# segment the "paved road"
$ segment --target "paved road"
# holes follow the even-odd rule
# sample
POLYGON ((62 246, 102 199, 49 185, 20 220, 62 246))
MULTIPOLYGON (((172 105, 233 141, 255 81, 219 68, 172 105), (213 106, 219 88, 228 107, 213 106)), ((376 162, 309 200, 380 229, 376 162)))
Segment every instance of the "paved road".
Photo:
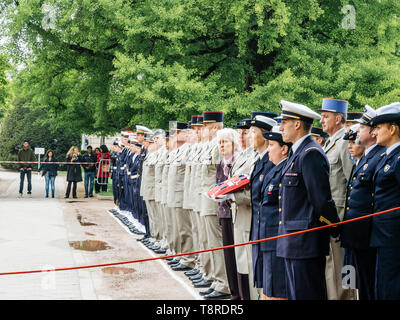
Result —
MULTIPOLYGON (((34 174, 32 178, 33 190, 32 198, 28 198, 25 194, 21 199, 17 198, 19 182, 18 173, 0 170, 0 272, 56 268, 124 261, 144 258, 156 255, 136 241, 137 236, 130 234, 115 217, 106 211, 113 206, 111 201, 82 198, 82 182, 78 188, 78 199, 63 199, 65 188, 65 177, 59 176, 56 180, 56 199, 44 199, 44 180, 34 174)), ((99 268, 35 274, 0 276, 0 299, 71 299, 75 300, 86 299, 146 299, 150 300, 187 299, 199 299, 198 290, 193 288, 184 274, 171 271, 164 261, 159 260, 132 265, 122 265, 118 268, 99 268)))

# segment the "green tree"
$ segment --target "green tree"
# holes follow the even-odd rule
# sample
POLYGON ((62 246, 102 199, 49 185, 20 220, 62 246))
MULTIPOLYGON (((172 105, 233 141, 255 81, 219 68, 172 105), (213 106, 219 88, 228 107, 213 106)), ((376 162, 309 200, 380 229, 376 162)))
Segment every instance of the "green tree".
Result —
MULTIPOLYGON (((17 97, 13 102, 11 107, 6 113, 2 123, 2 129, 0 133, 0 159, 10 161, 17 160, 18 151, 22 146, 23 140, 27 139, 30 143, 31 148, 42 147, 46 150, 52 149, 59 161, 63 161, 67 152, 72 145, 80 146, 80 141, 81 137, 79 133, 70 133, 65 130, 52 128, 51 123, 43 116, 47 113, 44 107, 33 107, 26 99, 17 97)), ((16 165, 2 165, 8 168, 16 168, 16 165)))
POLYGON ((10 67, 7 61, 5 56, 0 54, 0 122, 3 117, 6 109, 6 100, 9 94, 9 84, 7 79, 6 72, 10 67))
POLYGON ((3 30, 13 40, 8 43, 7 52, 16 61, 23 61, 27 67, 18 75, 20 85, 34 104, 43 106, 59 126, 73 128, 90 133, 113 133, 126 126, 140 123, 153 127, 166 127, 169 120, 187 121, 190 115, 213 109, 223 110, 228 125, 232 125, 255 109, 279 111, 279 100, 284 99, 306 104, 316 110, 325 96, 346 99, 350 102, 350 110, 361 110, 366 102, 375 108, 399 99, 400 72, 400 3, 396 0, 329 0, 149 0, 139 1, 117 0, 32 0, 28 1, 4 0, 0 6, 1 14, 7 18, 3 30))

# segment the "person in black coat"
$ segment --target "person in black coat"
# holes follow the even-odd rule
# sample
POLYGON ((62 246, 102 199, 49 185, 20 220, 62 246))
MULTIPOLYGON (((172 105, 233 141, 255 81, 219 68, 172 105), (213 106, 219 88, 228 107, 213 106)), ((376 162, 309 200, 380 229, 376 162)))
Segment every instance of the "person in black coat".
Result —
MULTIPOLYGON (((77 198, 77 183, 82 181, 81 165, 77 164, 68 164, 67 167, 67 181, 68 183, 66 193, 64 198, 69 198, 69 197, 71 190, 71 184, 72 186, 72 192, 73 198, 77 198)), ((83 162, 82 156, 80 154, 78 147, 74 146, 72 147, 71 147, 67 154, 66 159, 67 162, 83 162)))
POLYGON ((41 164, 38 170, 39 172, 42 171, 42 176, 46 177, 45 178, 45 186, 46 198, 48 198, 49 194, 49 185, 51 188, 52 198, 54 198, 55 194, 55 178, 56 178, 59 165, 55 163, 57 160, 54 155, 53 151, 49 149, 46 153, 44 161, 41 164))

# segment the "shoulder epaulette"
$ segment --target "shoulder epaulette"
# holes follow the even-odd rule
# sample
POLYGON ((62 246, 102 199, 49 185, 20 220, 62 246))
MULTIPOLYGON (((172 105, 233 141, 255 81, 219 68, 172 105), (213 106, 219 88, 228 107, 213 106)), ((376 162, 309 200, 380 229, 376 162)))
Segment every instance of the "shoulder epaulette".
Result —
POLYGON ((319 150, 319 148, 315 147, 311 147, 305 150, 305 152, 307 152, 314 149, 317 150, 319 150))

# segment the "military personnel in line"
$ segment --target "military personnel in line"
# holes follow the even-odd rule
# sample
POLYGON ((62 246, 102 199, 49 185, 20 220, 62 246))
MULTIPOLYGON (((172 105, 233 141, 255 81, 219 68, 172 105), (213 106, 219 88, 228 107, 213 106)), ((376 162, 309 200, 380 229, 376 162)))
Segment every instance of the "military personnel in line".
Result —
MULTIPOLYGON (((189 210, 190 220, 191 220, 193 245, 193 251, 197 251, 200 250, 199 243, 199 215, 194 211, 193 204, 193 191, 191 187, 192 178, 193 162, 194 159, 201 149, 201 138, 202 116, 195 115, 191 117, 190 134, 189 132, 188 142, 190 145, 190 151, 189 151, 185 167, 184 188, 183 200, 182 205, 183 208, 189 210)), ((192 270, 185 271, 185 275, 191 277, 199 275, 201 272, 200 255, 196 254, 194 262, 194 266, 192 270)))
POLYGON ((329 136, 320 128, 312 126, 311 132, 312 136, 317 143, 322 147, 325 145, 326 141, 329 136))
MULTIPOLYGON (((176 226, 174 224, 174 218, 171 207, 168 204, 168 193, 172 193, 169 188, 168 179, 170 166, 170 162, 175 156, 177 150, 176 143, 176 133, 172 130, 169 131, 168 146, 168 153, 165 159, 164 165, 162 173, 162 201, 161 201, 164 205, 164 213, 166 233, 167 247, 167 255, 180 253, 176 250, 178 245, 177 240, 176 226)), ((169 265, 177 264, 181 258, 179 257, 175 258, 168 262, 169 265)))
MULTIPOLYGON (((192 166, 190 186, 193 191, 192 196, 193 203, 192 205, 198 221, 199 230, 198 237, 199 249, 203 250, 208 248, 207 241, 207 236, 205 229, 204 219, 201 215, 201 203, 203 196, 201 193, 201 175, 202 155, 206 152, 210 145, 208 134, 208 131, 204 130, 204 116, 201 119, 201 144, 199 148, 199 151, 192 160, 192 166)), ((211 262, 210 255, 203 253, 199 255, 200 273, 189 277, 195 288, 208 288, 212 285, 211 276, 211 262)), ((213 290, 212 288, 199 292, 203 296, 209 294, 213 290)))
MULTIPOLYGON (((281 173, 279 188, 279 211, 280 217, 278 235, 282 235, 340 221, 332 198, 329 180, 329 162, 322 148, 315 142, 310 133, 313 120, 321 118, 318 114, 306 106, 281 100, 280 105, 282 109, 280 129, 282 133, 283 141, 293 143, 287 162, 281 173)), ((329 253, 329 234, 338 235, 337 226, 321 230, 277 239, 277 257, 284 258, 285 262, 287 296, 288 300, 322 300, 327 299, 327 294, 325 278, 326 257, 329 253)))
MULTIPOLYGON (((365 105, 365 112, 358 124, 358 129, 355 125, 351 126, 349 131, 344 138, 350 140, 349 144, 350 152, 354 158, 359 158, 355 152, 357 148, 362 148, 360 159, 354 164, 350 179, 347 185, 346 204, 346 210, 343 220, 347 220, 366 215, 372 213, 374 201, 373 196, 374 191, 373 178, 374 172, 383 152, 385 152, 385 147, 376 145, 376 138, 369 123, 376 113, 371 107, 365 105), (354 147, 358 142, 361 145, 354 147)), ((343 225, 341 237, 341 246, 345 248, 343 266, 354 266, 356 273, 356 286, 359 300, 374 300, 374 289, 376 254, 376 249, 369 246, 371 226, 372 219, 368 219, 343 225)))
MULTIPOLYGON (((274 166, 274 165, 269 159, 267 150, 269 141, 262 135, 268 132, 278 123, 272 119, 279 115, 275 113, 264 113, 257 112, 251 121, 250 134, 253 138, 253 146, 257 153, 258 154, 250 176, 251 204, 251 214, 250 219, 246 218, 246 229, 249 229, 249 234, 248 239, 252 241, 259 239, 259 222, 260 208, 262 199, 261 196, 261 188, 265 177, 274 166)), ((262 260, 263 256, 260 250, 260 244, 253 244, 251 248, 248 247, 249 253, 251 249, 251 259, 247 258, 248 273, 252 282, 250 288, 263 288, 262 260)))
MULTIPOLYGON (((148 214, 149 220, 150 237, 149 241, 154 242, 159 238, 158 219, 156 219, 157 213, 155 201, 155 160, 158 156, 159 144, 150 144, 150 140, 153 138, 146 133, 145 136, 145 142, 148 138, 147 149, 148 151, 145 158, 143 162, 142 175, 142 179, 140 189, 140 194, 145 202, 148 214)), ((155 131, 154 135, 159 133, 155 131)), ((159 244, 157 249, 161 249, 160 248, 159 244)), ((152 245, 157 246, 157 243, 152 245)), ((145 234, 144 238, 147 238, 145 234)))
MULTIPOLYGON (((374 212, 379 212, 390 209, 400 207, 400 103, 398 102, 376 109, 376 116, 371 119, 371 125, 375 127, 374 132, 377 138, 377 144, 387 148, 385 153, 381 154, 381 158, 376 168, 374 175, 374 212)), ((370 242, 370 246, 377 249, 376 261, 375 282, 375 299, 380 300, 400 300, 400 220, 399 210, 392 212, 373 217, 370 242)))
MULTIPOLYGON (((207 234, 205 230, 204 218, 201 215, 201 203, 203 196, 200 191, 201 189, 201 162, 203 154, 207 151, 210 145, 208 131, 204 130, 204 117, 202 116, 197 118, 197 123, 196 128, 199 138, 201 139, 197 150, 191 161, 190 184, 192 209, 195 214, 194 216, 197 222, 198 228, 198 250, 203 250, 209 248, 207 244, 207 234)), ((209 289, 200 292, 200 295, 204 296, 211 293, 214 289, 209 287, 212 285, 211 276, 212 278, 211 267, 211 262, 210 255, 203 253, 199 255, 198 264, 198 272, 194 275, 189 275, 189 278, 192 282, 195 288, 209 288, 209 289)))
MULTIPOLYGON (((165 171, 165 165, 169 152, 170 143, 169 142, 169 131, 166 131, 165 134, 160 136, 160 138, 154 137, 160 140, 156 143, 162 143, 159 156, 155 165, 155 200, 157 204, 160 219, 159 223, 161 224, 160 228, 161 232, 161 236, 160 247, 166 250, 166 254, 170 255, 172 252, 169 248, 168 244, 168 240, 167 236, 169 231, 167 225, 166 214, 165 210, 167 186, 167 181, 164 175, 168 176, 168 171, 165 171)), ((168 261, 172 260, 172 258, 168 258, 168 261)))
POLYGON ((109 210, 112 213, 116 212, 116 210, 118 207, 118 190, 117 171, 117 167, 119 160, 119 154, 122 150, 121 146, 120 141, 119 139, 115 139, 117 140, 113 141, 111 157, 111 163, 112 175, 111 173, 112 185, 113 199, 114 205, 113 209, 109 210))
MULTIPOLYGON (((177 147, 175 155, 170 160, 170 166, 168 174, 168 185, 167 206, 169 206, 172 214, 174 229, 174 240, 176 251, 180 253, 189 252, 193 251, 193 246, 192 229, 189 211, 183 208, 184 181, 187 157, 190 150, 189 145, 187 142, 187 132, 188 124, 183 122, 177 122, 175 130, 176 132, 175 136, 176 138, 177 147)), ((181 257, 179 263, 171 265, 172 269, 175 271, 187 271, 191 269, 195 266, 195 257, 192 255, 186 255, 181 257)))
MULTIPOLYGON (((233 193, 232 212, 234 228, 234 233, 235 243, 243 243, 249 241, 252 215, 251 190, 250 188, 233 193)), ((258 293, 254 285, 252 250, 252 246, 235 247, 235 252, 238 275, 238 282, 240 295, 242 300, 258 300, 258 293)), ((248 142, 246 141, 247 148, 241 152, 233 164, 229 174, 229 177, 245 174, 250 177, 255 163, 259 157, 259 153, 254 149, 258 149, 254 145, 254 138, 251 133, 247 133, 248 142)), ((251 115, 252 120, 258 115, 269 117, 277 116, 278 114, 260 111, 253 111, 251 115)), ((243 130, 250 131, 251 123, 251 119, 243 119, 242 124, 243 130)), ((258 140, 266 144, 262 138, 258 136, 258 140)), ((259 133, 262 132, 260 128, 259 133)))
POLYGON ((128 146, 129 137, 133 132, 129 130, 125 130, 121 132, 121 142, 123 150, 121 151, 119 159, 119 166, 117 167, 117 171, 119 195, 119 207, 118 212, 120 213, 127 209, 126 188, 125 183, 126 185, 125 173, 127 156, 129 153, 129 144, 128 146))
MULTIPOLYGON (((267 151, 269 159, 275 165, 267 174, 262 182, 261 193, 261 202, 259 218, 259 228, 258 239, 263 239, 276 236, 278 235, 279 219, 279 183, 281 171, 286 164, 288 154, 292 144, 290 142, 286 143, 283 141, 279 126, 274 126, 271 131, 263 134, 264 138, 268 139, 269 142, 267 151)), ((262 276, 263 300, 281 300, 287 298, 286 287, 285 264, 283 259, 276 256, 276 240, 270 241, 259 243, 259 248, 262 254, 262 267, 263 271, 262 276)), ((253 236, 255 240, 258 238, 253 236)))
POLYGON ((154 170, 153 178, 154 194, 153 212, 152 221, 150 221, 150 225, 151 233, 154 238, 144 242, 144 244, 149 246, 154 252, 159 254, 166 253, 166 247, 167 245, 163 236, 164 234, 164 227, 163 223, 164 219, 162 209, 160 205, 161 179, 163 157, 166 151, 165 144, 165 131, 161 129, 154 130, 153 138, 154 142, 154 156, 145 164, 150 167, 150 171, 154 170))
MULTIPOLYGON (((216 182, 216 166, 219 161, 219 153, 216 136, 217 131, 223 128, 223 112, 203 112, 204 131, 209 140, 209 146, 201 156, 200 176, 201 182, 200 189, 201 197, 201 205, 200 216, 203 220, 207 237, 207 248, 214 248, 222 245, 222 232, 217 215, 218 211, 218 204, 204 195, 216 182)), ((205 300, 212 299, 220 299, 229 297, 230 294, 225 267, 224 256, 223 251, 219 250, 205 253, 202 253, 208 255, 211 263, 211 278, 212 284, 210 286, 214 291, 204 296, 205 300)))
MULTIPOLYGON (((350 159, 350 154, 348 148, 348 141, 342 139, 346 131, 344 127, 346 118, 348 102, 343 100, 333 99, 323 99, 322 107, 319 111, 321 112, 321 122, 323 131, 330 135, 329 139, 323 148, 330 163, 330 183, 332 196, 334 200, 340 220, 344 217, 345 206, 346 186, 352 169, 353 163, 350 159)), ((328 295, 328 300, 351 300, 356 299, 356 291, 353 289, 344 289, 342 286, 342 268, 344 249, 340 247, 340 243, 338 239, 331 239, 330 245, 331 249, 329 257, 327 258, 326 271, 326 276, 328 295)))

